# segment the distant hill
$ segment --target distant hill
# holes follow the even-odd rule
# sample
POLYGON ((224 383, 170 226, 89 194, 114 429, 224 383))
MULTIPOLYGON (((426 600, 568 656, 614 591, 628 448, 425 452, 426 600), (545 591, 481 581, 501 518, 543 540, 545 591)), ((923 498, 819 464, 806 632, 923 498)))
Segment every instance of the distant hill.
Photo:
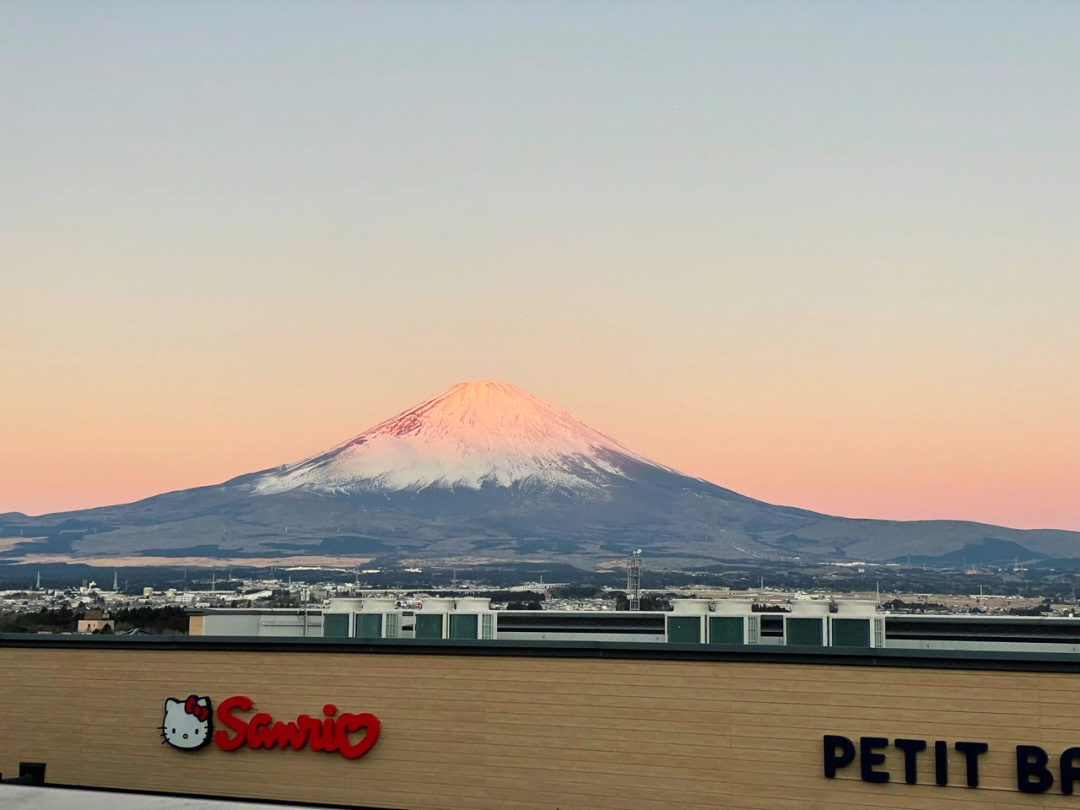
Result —
POLYGON ((927 564, 957 568, 971 566, 1002 566, 1018 563, 1027 563, 1050 559, 1049 555, 1030 550, 1013 541, 994 538, 988 538, 976 543, 970 543, 958 550, 934 556, 905 556, 896 561, 914 564, 927 564))

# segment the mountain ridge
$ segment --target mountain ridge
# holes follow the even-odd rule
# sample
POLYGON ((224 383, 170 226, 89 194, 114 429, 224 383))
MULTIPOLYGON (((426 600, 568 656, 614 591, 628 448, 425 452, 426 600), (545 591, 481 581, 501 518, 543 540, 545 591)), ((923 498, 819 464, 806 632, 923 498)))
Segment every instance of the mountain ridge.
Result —
POLYGON ((1043 557, 1080 557, 1080 533, 1057 530, 1018 530, 967 521, 896 521, 838 517, 757 500, 647 460, 557 407, 505 382, 464 382, 303 461, 237 476, 223 483, 160 494, 131 503, 33 517, 12 513, 0 517, 0 562, 172 559, 187 566, 242 559, 360 560, 482 560, 488 562, 555 560, 589 568, 622 557, 632 548, 645 547, 656 562, 676 567, 746 559, 815 561, 933 558, 988 543, 1013 543, 1043 557))

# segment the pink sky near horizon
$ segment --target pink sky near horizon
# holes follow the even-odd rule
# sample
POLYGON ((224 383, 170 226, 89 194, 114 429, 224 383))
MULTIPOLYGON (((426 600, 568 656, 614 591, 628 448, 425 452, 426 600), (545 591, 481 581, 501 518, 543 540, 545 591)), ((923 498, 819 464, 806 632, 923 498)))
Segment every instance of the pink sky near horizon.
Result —
POLYGON ((1080 3, 777 4, 651 3, 273 4, 223 4, 8 2, 0 4, 0 427, 0 511, 39 513, 99 506, 223 480, 318 453, 464 379, 502 379, 553 403, 647 458, 755 498, 839 515, 894 519, 963 519, 1017 527, 1080 530, 1080 104, 1080 3))
POLYGON ((48 310, 37 293, 21 296, 19 310, 34 314, 0 325, 5 347, 16 337, 31 363, 17 374, 20 396, 8 400, 0 421, 0 511, 49 512, 124 502, 175 489, 214 484, 240 474, 295 461, 334 445, 464 379, 503 379, 549 401, 652 460, 761 500, 847 516, 895 519, 963 519, 1023 528, 1080 529, 1075 482, 1080 481, 1080 440, 1072 430, 1078 382, 1067 355, 1034 357, 1024 340, 1032 324, 800 311, 744 315, 695 337, 665 316, 645 316, 628 297, 617 308, 628 320, 589 317, 592 303, 565 304, 532 354, 519 349, 535 336, 515 309, 550 303, 541 292, 527 304, 496 293, 487 301, 431 301, 415 307, 420 323, 458 306, 473 330, 441 343, 433 336, 411 334, 403 341, 392 325, 407 315, 391 305, 374 321, 348 319, 351 304, 317 299, 225 301, 55 295, 48 310), (730 341, 731 352, 701 361, 702 347, 730 341), (556 336, 564 323, 584 323, 580 334, 556 336), (992 368, 971 353, 979 346, 992 357, 992 368), (88 306, 100 315, 91 322, 77 314, 88 306))

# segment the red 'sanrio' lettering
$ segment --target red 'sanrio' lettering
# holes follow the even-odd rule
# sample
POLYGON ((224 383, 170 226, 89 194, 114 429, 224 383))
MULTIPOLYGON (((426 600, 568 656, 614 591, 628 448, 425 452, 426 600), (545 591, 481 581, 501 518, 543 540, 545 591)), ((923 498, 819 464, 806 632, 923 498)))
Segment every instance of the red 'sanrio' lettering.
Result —
POLYGON ((297 719, 297 723, 300 728, 304 730, 307 735, 308 743, 313 751, 324 751, 321 739, 321 733, 322 725, 320 720, 311 717, 303 713, 297 719))
POLYGON ((321 736, 322 748, 325 751, 332 752, 338 750, 338 745, 335 733, 335 721, 331 719, 325 719, 322 723, 322 732, 321 736))
POLYGON ((271 714, 259 712, 246 721, 232 713, 250 711, 254 703, 249 697, 233 696, 219 703, 217 714, 219 722, 233 732, 232 736, 225 730, 216 731, 213 742, 222 750, 231 751, 246 745, 252 749, 289 748, 299 750, 307 746, 315 751, 336 752, 349 759, 355 759, 367 753, 378 739, 380 728, 379 720, 371 713, 356 714, 346 713, 335 719, 337 708, 334 704, 326 704, 323 708, 324 720, 301 713, 294 722, 275 722, 271 714), (364 731, 362 737, 355 743, 349 735, 364 731))
POLYGON ((273 718, 270 714, 264 713, 256 713, 248 723, 246 739, 248 746, 252 748, 271 748, 274 744, 269 734, 265 733, 264 729, 268 728, 273 722, 273 718))
POLYGON ((307 741, 308 731, 300 726, 298 722, 276 722, 270 730, 269 734, 274 746, 280 749, 290 747, 297 751, 303 748, 307 741))
POLYGON ((368 713, 358 714, 345 713, 338 719, 335 732, 340 753, 347 758, 354 759, 363 755, 373 746, 379 736, 380 726, 379 720, 372 714, 368 713), (347 735, 365 729, 364 737, 358 743, 352 744, 347 735))
POLYGON ((221 749, 227 751, 235 750, 245 743, 247 722, 232 715, 232 710, 249 711, 252 707, 253 703, 250 698, 242 696, 234 696, 223 701, 218 705, 217 716, 219 722, 235 732, 235 736, 230 738, 226 731, 220 730, 214 734, 214 742, 221 749))

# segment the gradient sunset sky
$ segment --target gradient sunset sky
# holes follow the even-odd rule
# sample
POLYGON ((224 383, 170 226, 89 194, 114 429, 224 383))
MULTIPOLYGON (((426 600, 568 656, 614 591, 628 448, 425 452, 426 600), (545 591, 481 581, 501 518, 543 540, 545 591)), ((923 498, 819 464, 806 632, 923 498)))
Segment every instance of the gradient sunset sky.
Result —
POLYGON ((297 460, 333 445, 463 379, 503 379, 555 404, 648 458, 754 497, 835 514, 896 519, 949 518, 1080 531, 1080 2, 1048 3, 67 3, 5 1, 0 6, 0 508, 33 514, 121 502, 297 460))

